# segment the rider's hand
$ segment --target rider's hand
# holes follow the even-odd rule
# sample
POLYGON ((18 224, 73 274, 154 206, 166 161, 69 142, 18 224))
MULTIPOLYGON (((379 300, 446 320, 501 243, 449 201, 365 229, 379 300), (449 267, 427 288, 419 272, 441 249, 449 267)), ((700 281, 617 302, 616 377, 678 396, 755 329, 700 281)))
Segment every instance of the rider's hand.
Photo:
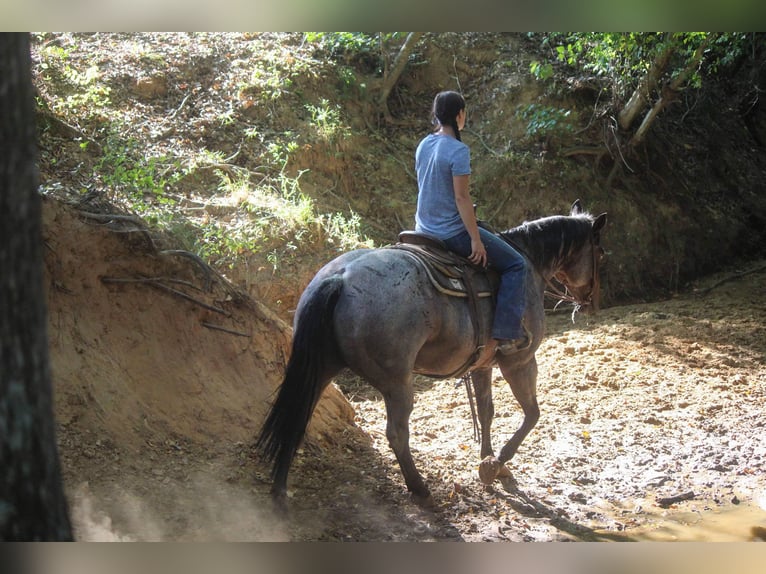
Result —
POLYGON ((476 239, 471 241, 471 247, 472 251, 468 259, 475 265, 478 265, 483 267, 487 267, 487 255, 486 250, 483 244, 480 239, 476 239))

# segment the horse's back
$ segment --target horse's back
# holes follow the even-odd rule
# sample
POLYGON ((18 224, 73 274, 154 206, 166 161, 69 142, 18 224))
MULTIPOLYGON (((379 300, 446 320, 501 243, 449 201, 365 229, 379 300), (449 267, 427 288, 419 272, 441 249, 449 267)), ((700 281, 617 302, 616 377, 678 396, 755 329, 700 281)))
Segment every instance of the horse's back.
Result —
POLYGON ((325 281, 332 277, 340 277, 342 281, 342 292, 338 305, 338 312, 357 323, 365 317, 373 315, 379 320, 382 314, 395 318, 395 310, 418 305, 422 298, 416 295, 423 287, 423 280, 415 262, 391 249, 359 249, 342 254, 321 268, 306 288, 299 301, 296 317, 300 315, 301 308, 310 300, 325 281))
POLYGON ((427 277, 412 258, 391 249, 376 249, 351 252, 347 258, 341 257, 335 260, 332 271, 343 276, 343 293, 339 302, 339 312, 352 322, 371 321, 378 323, 382 320, 387 324, 401 329, 414 330, 418 322, 412 314, 417 310, 427 307, 430 287, 427 277))
POLYGON ((378 367, 384 370, 409 372, 425 358, 428 363, 426 369, 449 368, 471 350, 472 328, 465 300, 444 295, 435 290, 420 263, 404 251, 384 248, 349 252, 332 261, 322 268, 307 289, 308 294, 329 277, 342 277, 342 286, 334 314, 335 336, 348 367, 363 375, 378 367))

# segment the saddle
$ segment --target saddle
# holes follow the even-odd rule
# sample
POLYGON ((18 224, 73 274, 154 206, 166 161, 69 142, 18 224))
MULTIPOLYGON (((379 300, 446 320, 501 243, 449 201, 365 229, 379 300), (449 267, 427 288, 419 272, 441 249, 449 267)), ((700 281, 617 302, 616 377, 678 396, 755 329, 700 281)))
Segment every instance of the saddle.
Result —
POLYGON ((404 251, 419 263, 436 290, 449 296, 467 299, 470 317, 474 328, 474 352, 467 363, 449 377, 459 376, 473 365, 481 354, 489 335, 490 330, 485 317, 480 311, 479 302, 483 299, 490 299, 494 305, 494 299, 499 283, 499 276, 495 271, 482 268, 471 263, 468 259, 451 252, 441 240, 429 235, 409 230, 399 233, 399 242, 389 247, 404 251))

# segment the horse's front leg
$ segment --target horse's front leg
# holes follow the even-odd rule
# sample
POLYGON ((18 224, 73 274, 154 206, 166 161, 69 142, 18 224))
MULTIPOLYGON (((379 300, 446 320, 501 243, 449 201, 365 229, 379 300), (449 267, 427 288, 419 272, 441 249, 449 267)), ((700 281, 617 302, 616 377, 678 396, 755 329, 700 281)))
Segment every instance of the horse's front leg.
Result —
POLYGON ((480 479, 486 484, 491 484, 497 476, 509 474, 505 465, 514 455, 522 442, 539 420, 539 408, 536 395, 537 363, 533 356, 528 362, 520 365, 512 360, 500 360, 499 365, 504 378, 508 381, 513 393, 524 413, 524 418, 521 425, 510 439, 503 447, 498 458, 490 455, 483 459, 480 469, 480 479))

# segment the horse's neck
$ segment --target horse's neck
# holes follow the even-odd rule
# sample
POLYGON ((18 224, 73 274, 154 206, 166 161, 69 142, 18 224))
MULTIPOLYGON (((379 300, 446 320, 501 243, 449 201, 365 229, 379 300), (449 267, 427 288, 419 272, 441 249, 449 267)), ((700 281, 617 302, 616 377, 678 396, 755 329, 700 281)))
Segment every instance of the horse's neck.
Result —
POLYGON ((536 244, 526 236, 521 236, 515 237, 509 235, 509 238, 514 246, 523 253, 531 264, 532 269, 545 279, 549 279, 557 272, 557 262, 553 261, 546 257, 539 245, 536 244))
POLYGON ((502 234, 522 250, 536 271, 545 279, 549 279, 561 268, 574 245, 581 241, 571 237, 571 228, 566 228, 565 223, 568 218, 555 216, 525 223, 502 234))

